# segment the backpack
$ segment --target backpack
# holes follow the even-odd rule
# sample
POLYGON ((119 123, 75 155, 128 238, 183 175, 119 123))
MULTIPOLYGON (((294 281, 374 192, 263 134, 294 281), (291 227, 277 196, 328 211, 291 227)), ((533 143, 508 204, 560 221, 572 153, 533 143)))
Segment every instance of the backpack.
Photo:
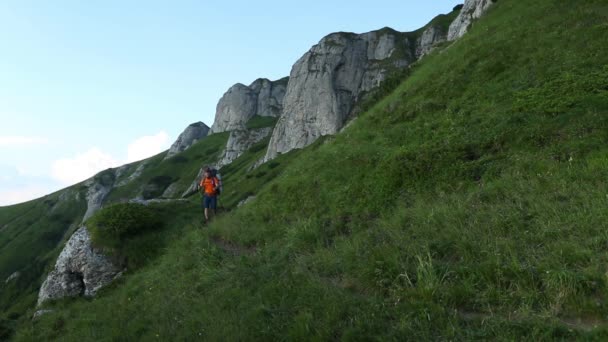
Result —
POLYGON ((217 179, 219 183, 219 186, 218 186, 216 191, 217 195, 220 195, 223 190, 223 184, 221 175, 217 169, 213 168, 211 170, 211 175, 212 177, 217 179))

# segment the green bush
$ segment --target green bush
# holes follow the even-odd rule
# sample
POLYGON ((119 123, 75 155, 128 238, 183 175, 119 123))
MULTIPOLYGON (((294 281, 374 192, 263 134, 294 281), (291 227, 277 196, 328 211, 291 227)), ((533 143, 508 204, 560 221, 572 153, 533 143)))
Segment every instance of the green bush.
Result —
POLYGON ((112 249, 119 248, 126 239, 130 238, 149 230, 156 228, 160 225, 160 220, 155 211, 145 205, 133 203, 119 203, 105 208, 92 217, 88 222, 88 227, 91 231, 93 243, 99 247, 104 247, 112 249))

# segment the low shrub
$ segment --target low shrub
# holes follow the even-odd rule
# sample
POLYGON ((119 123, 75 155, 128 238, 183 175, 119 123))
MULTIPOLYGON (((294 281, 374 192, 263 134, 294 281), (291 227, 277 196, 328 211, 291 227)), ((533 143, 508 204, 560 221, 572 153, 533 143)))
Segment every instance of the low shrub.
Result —
POLYGON ((93 243, 98 246, 112 249, 119 248, 126 239, 133 237, 143 232, 157 228, 161 224, 160 219, 154 210, 144 205, 135 203, 120 203, 109 206, 100 211, 89 220, 87 225, 92 235, 93 243))

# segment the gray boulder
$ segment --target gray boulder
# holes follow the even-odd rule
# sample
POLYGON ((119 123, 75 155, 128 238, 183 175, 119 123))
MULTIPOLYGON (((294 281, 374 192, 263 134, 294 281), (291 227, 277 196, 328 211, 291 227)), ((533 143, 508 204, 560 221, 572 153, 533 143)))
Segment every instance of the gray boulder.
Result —
POLYGON ((255 144, 267 137, 272 131, 272 127, 267 127, 265 128, 246 130, 235 130, 231 131, 227 144, 217 165, 218 168, 229 164, 240 156, 255 144))
POLYGON ((177 139, 172 145, 168 151, 164 159, 168 159, 177 154, 184 151, 198 141, 208 135, 210 129, 207 125, 202 122, 197 122, 192 124, 191 124, 179 135, 177 139))
POLYGON ((87 296, 94 296, 100 288, 108 284, 122 273, 122 269, 113 263, 110 259, 94 249, 91 244, 91 239, 87 228, 83 226, 76 231, 68 241, 57 259, 55 266, 41 286, 38 297, 38 306, 49 299, 57 299, 82 295, 87 296))
POLYGON ((272 82, 266 79, 258 79, 248 86, 238 83, 231 87, 223 96, 217 104, 216 113, 211 132, 215 133, 240 129, 245 129, 246 122, 255 115, 276 117, 280 115, 282 111, 282 104, 286 89, 287 78, 272 82))
POLYGON ((448 35, 448 40, 453 41, 463 36, 467 32, 474 20, 479 18, 494 4, 495 0, 466 0, 462 9, 459 15, 452 23, 449 28, 448 35))
POLYGON ((355 103, 364 94, 381 83, 385 78, 388 71, 397 68, 406 67, 415 60, 416 41, 408 34, 398 32, 389 28, 362 34, 346 33, 334 33, 325 37, 296 62, 291 71, 283 104, 283 114, 275 127, 265 159, 267 161, 282 153, 309 145, 321 136, 335 134, 345 123, 351 114, 355 103))

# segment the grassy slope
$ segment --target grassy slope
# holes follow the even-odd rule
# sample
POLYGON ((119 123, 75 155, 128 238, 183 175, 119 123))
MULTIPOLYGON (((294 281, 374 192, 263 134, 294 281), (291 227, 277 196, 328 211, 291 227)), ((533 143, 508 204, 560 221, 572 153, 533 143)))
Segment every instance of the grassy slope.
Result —
MULTIPOLYGON (((20 319, 29 320, 29 314, 23 315, 32 310, 36 303, 38 290, 45 275, 53 265, 65 241, 78 226, 86 210, 86 188, 81 183, 39 199, 12 206, 0 208, 0 313, 0 340, 4 339, 20 319), (4 280, 15 271, 20 271, 20 277, 6 284, 4 280)), ((125 186, 117 188, 109 195, 109 202, 133 198, 141 194, 141 189, 147 184, 153 183, 156 176, 171 175, 171 180, 177 182, 180 194, 190 185, 202 164, 214 163, 222 147, 226 142, 227 134, 217 134, 204 139, 188 150, 166 161, 162 161, 164 153, 146 160, 147 167, 139 178, 125 186)), ((162 229, 132 243, 141 253, 140 260, 156 256, 158 250, 175 236, 162 229)), ((195 199, 190 203, 183 203, 180 208, 191 214, 191 219, 199 215, 195 199)), ((114 175, 106 170, 94 177, 111 183, 114 175)), ((117 182, 127 177, 136 169, 140 162, 131 164, 127 171, 117 182)))
POLYGON ((76 197, 76 191, 63 190, 37 200, 9 207, 5 207, 0 210, 0 272, 0 340, 2 340, 21 314, 35 305, 41 276, 46 270, 47 266, 55 260, 59 252, 57 245, 80 221, 86 209, 83 193, 76 197), (7 283, 4 280, 16 270, 21 274, 17 279, 7 283))
POLYGON ((164 152, 147 160, 145 168, 139 177, 123 186, 114 188, 108 197, 108 201, 118 201, 126 199, 130 199, 140 195, 146 198, 155 198, 160 197, 166 188, 173 183, 177 183, 177 197, 180 197, 183 192, 189 187, 203 165, 209 165, 215 162, 225 145, 228 138, 228 133, 220 133, 211 135, 199 141, 185 151, 174 156, 164 161, 166 153, 164 152))
POLYGON ((502 0, 464 38, 440 54, 429 55, 400 87, 362 116, 344 133, 301 153, 276 180, 267 185, 253 202, 216 222, 207 232, 186 226, 183 238, 169 247, 166 254, 91 301, 77 300, 57 304, 58 311, 20 329, 18 339, 189 339, 201 337, 213 340, 258 339, 369 339, 468 339, 472 338, 541 339, 585 337, 606 338, 608 330, 604 322, 608 314, 606 265, 608 237, 605 231, 607 186, 608 54, 604 39, 608 33, 608 4, 599 0, 573 4, 557 0, 528 2, 502 0))

